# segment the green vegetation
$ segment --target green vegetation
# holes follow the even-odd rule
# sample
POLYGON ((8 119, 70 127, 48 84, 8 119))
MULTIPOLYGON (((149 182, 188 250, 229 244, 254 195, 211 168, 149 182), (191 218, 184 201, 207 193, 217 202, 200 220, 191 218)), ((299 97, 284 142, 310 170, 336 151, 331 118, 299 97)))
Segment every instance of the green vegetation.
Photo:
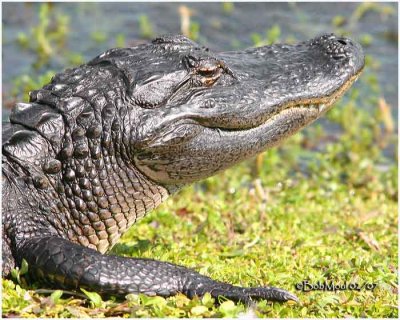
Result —
MULTIPOLYGON (((191 9, 185 5, 181 5, 178 10, 179 16, 180 14, 181 33, 187 37, 195 41, 199 41, 200 28, 200 24, 192 19, 192 16, 195 15, 195 11, 191 9)), ((220 21, 216 20, 211 20, 210 23, 213 27, 217 29, 221 28, 220 21)))
POLYGON ((343 26, 346 22, 346 21, 345 17, 341 16, 342 15, 338 15, 334 17, 333 17, 331 22, 333 26, 338 27, 343 26))
POLYGON ((275 43, 279 41, 281 34, 280 26, 275 24, 271 28, 267 29, 265 34, 265 38, 261 37, 263 36, 258 33, 255 33, 251 34, 251 39, 254 45, 255 46, 259 46, 270 45, 275 43))
POLYGON ((126 46, 126 42, 125 35, 121 33, 117 34, 117 35, 115 39, 115 47, 119 47, 122 48, 126 46))
MULTIPOLYGON (((281 146, 267 151, 260 158, 250 160, 209 179, 186 188, 166 202, 130 229, 114 248, 112 253, 127 256, 153 258, 185 265, 216 279, 246 286, 270 285, 286 289, 297 294, 301 303, 274 303, 262 301, 249 308, 220 297, 218 306, 210 295, 190 300, 183 295, 167 298, 130 294, 120 301, 115 298, 103 299, 96 293, 83 290, 76 295, 60 290, 35 290, 41 286, 26 284, 24 276, 29 266, 24 265, 13 273, 14 281, 3 280, 2 315, 11 317, 236 317, 248 313, 261 317, 352 317, 397 318, 398 262, 397 253, 398 171, 396 153, 397 139, 390 108, 381 96, 381 90, 375 73, 380 63, 367 55, 365 71, 360 79, 361 86, 352 88, 346 95, 327 115, 324 122, 318 122, 292 137, 281 146), (304 280, 314 283, 331 281, 337 284, 377 284, 375 289, 300 292, 294 286, 304 280), (323 125, 327 120, 335 130, 325 131, 323 125)), ((20 76, 15 83, 15 90, 25 93, 46 84, 54 73, 50 71, 35 78, 20 76)), ((254 44, 259 45, 276 42, 281 36, 280 26, 274 25, 264 35, 252 34, 254 44)), ((25 34, 19 34, 18 41, 22 46, 44 52, 47 45, 35 39, 33 48, 25 34)), ((139 19, 140 34, 144 38, 153 36, 153 30, 146 15, 139 19)), ((360 19, 367 10, 376 10, 374 6, 361 3, 353 19, 360 19)), ((117 46, 125 46, 125 37, 121 33, 115 40, 117 46)), ((339 27, 347 22, 339 17, 332 20, 332 24, 339 27)), ((41 4, 41 15, 48 16, 48 4, 41 4)), ((49 24, 42 21, 41 32, 49 32, 49 24)), ((48 43, 56 43, 55 38, 47 38, 48 43)), ((380 14, 390 14, 386 8, 380 14)), ((372 40, 365 35, 366 44, 372 40)))
POLYGON ((195 21, 191 21, 190 23, 189 32, 189 38, 195 41, 197 41, 199 37, 200 29, 200 25, 199 23, 195 21))
POLYGON ((91 39, 95 41, 97 43, 101 43, 106 41, 107 40, 107 36, 104 32, 98 31, 93 31, 91 35, 91 39))
POLYGON ((355 22, 361 19, 369 12, 374 12, 379 13, 382 19, 386 19, 385 18, 390 15, 396 14, 396 12, 394 8, 388 5, 383 5, 378 3, 372 2, 362 2, 364 3, 360 3, 354 11, 350 19, 351 20, 355 22))
POLYGON ((67 52, 66 51, 65 56, 68 62, 68 64, 73 66, 76 65, 80 65, 84 63, 84 58, 82 55, 82 54, 74 52, 67 52))
POLYGON ((151 24, 147 15, 140 15, 139 19, 139 23, 140 35, 142 38, 149 39, 153 38, 155 35, 153 28, 151 24))
POLYGON ((222 5, 222 9, 224 13, 229 15, 230 14, 234 11, 235 7, 234 8, 234 3, 232 2, 223 2, 222 5))
POLYGON ((366 47, 370 46, 373 41, 373 37, 369 34, 362 34, 360 38, 360 43, 365 47, 366 47))
POLYGON ((39 24, 32 28, 30 36, 22 32, 19 33, 17 37, 17 42, 25 49, 29 49, 36 53, 37 59, 34 67, 38 68, 47 63, 50 57, 55 54, 54 50, 58 52, 64 47, 66 37, 69 31, 69 16, 61 14, 55 14, 51 12, 52 10, 50 3, 42 3, 39 8, 39 24))
POLYGON ((36 76, 30 76, 26 74, 19 76, 13 80, 13 85, 12 95, 17 96, 20 92, 24 93, 23 97, 24 101, 29 101, 29 92, 36 89, 40 88, 45 84, 49 83, 51 79, 55 72, 51 71, 48 71, 43 74, 36 76))

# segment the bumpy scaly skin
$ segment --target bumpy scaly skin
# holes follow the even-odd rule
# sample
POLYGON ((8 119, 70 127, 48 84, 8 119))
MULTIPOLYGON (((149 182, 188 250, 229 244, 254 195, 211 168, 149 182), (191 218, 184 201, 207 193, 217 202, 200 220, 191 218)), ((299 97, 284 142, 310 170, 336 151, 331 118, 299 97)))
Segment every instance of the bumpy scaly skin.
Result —
POLYGON ((254 297, 277 301, 296 300, 295 296, 281 289, 269 287, 255 288, 243 288, 216 281, 186 268, 169 263, 145 259, 125 259, 117 256, 103 255, 93 250, 77 245, 63 239, 50 237, 32 239, 23 249, 24 256, 32 265, 31 273, 40 279, 44 279, 51 284, 56 283, 63 288, 74 288, 81 287, 96 291, 100 293, 121 295, 131 292, 142 293, 150 295, 170 296, 180 292, 192 297, 196 295, 201 296, 208 291, 215 297, 221 295, 236 300, 248 302, 254 297))
POLYGON ((222 296, 246 302, 252 299, 264 299, 280 301, 297 300, 295 296, 283 290, 271 287, 243 288, 212 280, 189 269, 164 262, 104 255, 130 226, 184 185, 209 176, 278 143, 319 117, 355 80, 363 66, 363 56, 360 46, 348 40, 330 35, 314 39, 296 46, 279 45, 230 53, 214 54, 181 36, 159 38, 147 45, 124 49, 112 49, 84 65, 57 75, 43 88, 30 94, 30 103, 17 104, 10 115, 10 123, 3 125, 3 275, 7 276, 11 269, 26 259, 29 265, 29 276, 55 287, 74 289, 81 287, 107 294, 123 295, 130 292, 169 296, 181 291, 191 297, 209 292, 215 297, 222 296))

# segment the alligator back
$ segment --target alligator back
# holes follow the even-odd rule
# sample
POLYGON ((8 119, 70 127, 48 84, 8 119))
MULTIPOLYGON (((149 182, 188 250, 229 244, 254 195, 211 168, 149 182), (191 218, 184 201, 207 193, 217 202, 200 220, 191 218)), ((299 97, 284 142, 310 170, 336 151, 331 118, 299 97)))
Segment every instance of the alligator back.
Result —
POLYGON ((4 219, 7 223, 5 230, 6 237, 13 239, 38 236, 44 233, 58 236, 102 252, 106 251, 117 242, 122 233, 147 212, 156 207, 167 195, 167 191, 144 178, 129 161, 128 152, 121 143, 127 109, 125 101, 127 88, 124 76, 116 67, 108 63, 100 62, 68 70, 53 77, 51 83, 36 91, 30 92, 30 103, 17 103, 10 115, 10 122, 3 125, 3 168, 4 186, 7 191, 3 196, 4 219))

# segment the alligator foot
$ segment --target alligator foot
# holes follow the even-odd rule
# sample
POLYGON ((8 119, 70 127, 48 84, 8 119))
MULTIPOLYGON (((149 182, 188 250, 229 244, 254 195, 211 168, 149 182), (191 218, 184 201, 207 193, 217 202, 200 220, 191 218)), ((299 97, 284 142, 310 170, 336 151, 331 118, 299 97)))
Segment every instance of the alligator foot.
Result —
POLYGON ((231 300, 246 303, 244 304, 249 304, 253 301, 258 300, 264 300, 281 302, 285 302, 291 300, 299 303, 299 299, 293 294, 285 290, 273 287, 261 287, 247 288, 243 287, 235 286, 225 283, 215 281, 208 278, 212 283, 206 284, 199 289, 190 290, 186 293, 190 297, 197 295, 201 296, 208 292, 215 298, 222 296, 231 300))
POLYGON ((244 288, 243 293, 235 295, 223 295, 232 300, 237 301, 241 301, 247 304, 254 300, 264 300, 281 302, 285 302, 291 300, 296 302, 300 302, 297 296, 285 290, 273 287, 258 287, 254 288, 244 288))
POLYGON ((216 281, 187 268, 169 263, 148 259, 127 258, 102 254, 96 251, 73 243, 67 240, 57 237, 45 237, 26 240, 24 244, 18 250, 19 261, 25 259, 28 263, 29 275, 38 280, 59 288, 77 290, 81 287, 107 295, 125 295, 129 293, 141 293, 149 295, 158 295, 166 297, 174 295, 179 292, 185 293, 188 297, 201 296, 208 292, 217 300, 220 295, 235 301, 240 301, 247 304, 254 300, 259 300, 263 299, 282 302, 290 300, 299 301, 296 296, 284 290, 272 287, 244 288, 221 282, 216 281))

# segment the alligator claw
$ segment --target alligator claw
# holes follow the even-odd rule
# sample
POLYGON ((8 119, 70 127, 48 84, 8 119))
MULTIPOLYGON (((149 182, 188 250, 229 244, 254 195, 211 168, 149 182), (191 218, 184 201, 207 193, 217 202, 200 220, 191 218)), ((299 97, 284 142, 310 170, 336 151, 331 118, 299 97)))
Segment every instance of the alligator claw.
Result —
POLYGON ((285 290, 273 287, 258 287, 254 288, 244 288, 244 297, 237 299, 247 304, 255 300, 264 300, 281 302, 285 302, 291 300, 296 302, 300 302, 297 296, 285 290))
POLYGON ((273 287, 260 287, 258 288, 249 288, 249 296, 254 299, 265 299, 271 301, 285 302, 291 300, 296 302, 300 302, 296 295, 293 294, 285 290, 273 287))
POLYGON ((251 304, 254 301, 260 300, 264 300, 280 302, 285 302, 290 300, 298 303, 299 301, 297 296, 285 290, 273 287, 264 287, 246 288, 228 285, 219 283, 219 285, 215 286, 211 289, 207 289, 207 287, 203 287, 201 291, 193 292, 188 296, 193 297, 193 295, 202 295, 206 292, 210 292, 211 295, 215 298, 222 296, 233 301, 241 302, 247 305, 251 304))

